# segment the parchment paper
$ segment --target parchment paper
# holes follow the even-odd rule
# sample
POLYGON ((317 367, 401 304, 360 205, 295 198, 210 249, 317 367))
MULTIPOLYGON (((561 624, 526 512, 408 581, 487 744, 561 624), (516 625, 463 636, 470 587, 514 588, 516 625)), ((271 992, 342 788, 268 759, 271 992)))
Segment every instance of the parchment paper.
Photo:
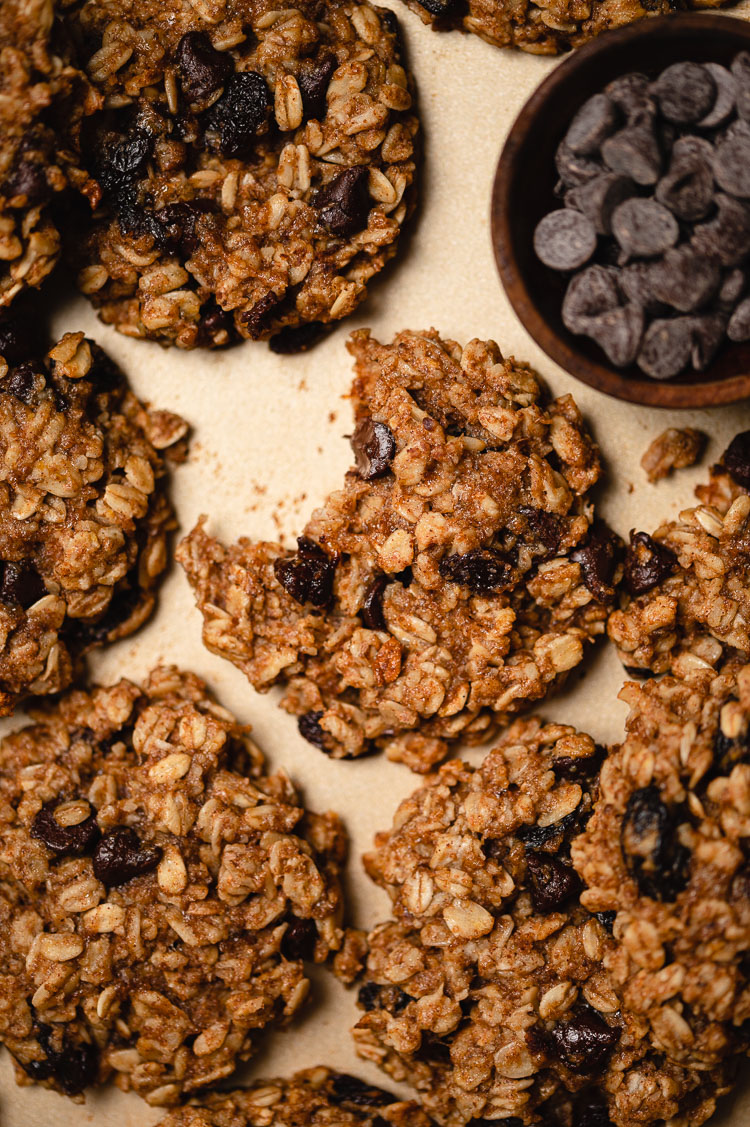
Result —
MULTIPOLYGON (((84 330, 98 340, 123 367, 139 397, 184 415, 193 426, 191 457, 174 475, 172 493, 183 533, 190 530, 201 513, 209 513, 211 530, 229 541, 241 536, 292 539, 310 512, 340 481, 350 462, 350 408, 345 399, 352 377, 345 342, 350 329, 367 324, 385 341, 401 328, 434 328, 463 343, 473 337, 497 339, 503 352, 530 361, 557 394, 573 392, 601 447, 608 471, 597 502, 611 524, 624 536, 634 526, 651 530, 664 518, 691 503, 693 488, 736 431, 750 427, 750 405, 671 413, 619 403, 577 383, 544 356, 509 309, 495 270, 489 234, 489 198, 495 167, 504 138, 520 107, 557 60, 499 51, 468 35, 433 33, 395 0, 418 85, 425 143, 422 197, 416 224, 403 254, 374 286, 366 304, 311 353, 294 357, 275 357, 264 344, 245 344, 224 354, 186 353, 124 338, 103 326, 66 280, 57 283, 60 311, 53 326, 58 332, 84 330), (650 439, 669 425, 699 427, 711 436, 703 464, 652 487, 639 465, 650 439)), ((158 661, 174 662, 204 675, 223 703, 250 724, 271 765, 286 767, 313 810, 336 809, 344 818, 352 840, 348 882, 350 920, 368 927, 388 915, 388 898, 368 882, 358 860, 377 830, 389 826, 396 804, 419 785, 419 777, 380 756, 353 762, 332 762, 298 737, 294 719, 276 708, 276 691, 260 697, 231 664, 208 653, 200 643, 201 620, 180 568, 170 568, 155 617, 138 635, 91 659, 92 675, 106 684, 124 675, 139 680, 158 661)), ((315 971, 311 1005, 290 1031, 269 1033, 261 1052, 236 1076, 238 1082, 324 1063, 396 1090, 375 1068, 356 1059, 348 1031, 358 1017, 354 997, 323 971, 315 971)), ((148 1127, 163 1114, 132 1095, 106 1090, 76 1104, 40 1088, 16 1088, 8 1054, 0 1051, 0 1123, 5 1127, 148 1127)), ((624 676, 611 647, 604 643, 590 656, 581 675, 538 709, 545 717, 575 724, 603 742, 619 739, 626 709, 615 698, 624 676)), ((750 1122, 750 1085, 715 1117, 716 1127, 746 1127, 750 1122)), ((750 19, 750 0, 732 10, 750 19)), ((474 748, 465 755, 476 763, 484 753, 474 748)), ((24 718, 0 725, 0 733, 24 718)))

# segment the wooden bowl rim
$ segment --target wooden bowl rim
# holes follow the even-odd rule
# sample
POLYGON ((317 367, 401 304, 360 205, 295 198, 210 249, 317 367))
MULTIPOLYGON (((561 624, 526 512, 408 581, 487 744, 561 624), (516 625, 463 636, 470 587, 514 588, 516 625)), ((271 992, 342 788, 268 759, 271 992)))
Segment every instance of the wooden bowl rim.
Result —
POLYGON ((724 35, 739 35, 738 50, 750 45, 750 22, 730 16, 692 12, 651 17, 604 34, 570 54, 541 82, 515 119, 499 157, 492 190, 490 223, 495 261, 508 300, 527 331, 548 356, 573 377, 612 397, 637 404, 668 408, 693 408, 726 405, 750 397, 750 371, 733 376, 692 382, 660 381, 627 377, 599 362, 583 355, 558 333, 540 313, 530 294, 514 253, 509 198, 519 168, 518 153, 531 125, 548 100, 564 82, 594 55, 605 55, 612 48, 673 30, 700 28, 710 33, 718 32, 724 35))

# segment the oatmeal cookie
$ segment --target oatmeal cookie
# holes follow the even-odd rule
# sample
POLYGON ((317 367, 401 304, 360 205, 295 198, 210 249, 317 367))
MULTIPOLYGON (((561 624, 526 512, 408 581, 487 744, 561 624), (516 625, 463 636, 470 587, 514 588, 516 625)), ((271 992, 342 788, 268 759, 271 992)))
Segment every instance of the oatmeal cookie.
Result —
POLYGON ((693 668, 711 669, 723 652, 737 651, 750 656, 750 444, 750 431, 737 435, 713 470, 708 483, 696 490, 700 504, 680 513, 678 518, 665 523, 652 534, 631 531, 623 578, 624 604, 610 615, 608 631, 628 672, 634 675, 673 671, 681 676, 693 668))
POLYGON ((601 33, 653 16, 678 11, 721 7, 732 0, 649 0, 643 3, 638 0, 534 0, 511 3, 506 0, 469 0, 465 4, 457 0, 406 0, 409 7, 427 23, 439 30, 458 29, 473 33, 496 47, 513 47, 537 54, 552 55, 578 47, 601 33))
POLYGON ((612 929, 612 912, 593 913, 579 903, 582 882, 571 862, 570 847, 596 808, 598 772, 604 753, 590 737, 566 726, 519 719, 477 769, 456 760, 447 764, 398 809, 391 832, 376 837, 376 851, 364 860, 370 876, 390 894, 394 918, 374 929, 359 1004, 365 1012, 353 1032, 359 1053, 417 1087, 428 1113, 446 1127, 489 1122, 570 1126, 657 1124, 690 1108, 692 1124, 703 1122, 713 1109, 716 1094, 726 1089, 729 1067, 709 1039, 705 1060, 699 1056, 701 1027, 696 1021, 695 1067, 666 1055, 650 1032, 648 1020, 623 1004, 621 956, 612 929))
POLYGON ((402 1101, 396 1096, 347 1074, 341 1074, 323 1066, 297 1073, 288 1080, 257 1081, 247 1088, 225 1093, 212 1093, 189 1105, 169 1113, 160 1123, 159 1127, 427 1127, 431 1121, 415 1101, 402 1101))
POLYGON ((61 240, 49 204, 73 182, 83 190, 86 178, 75 165, 73 152, 63 141, 62 121, 71 143, 75 144, 82 117, 96 109, 100 101, 81 73, 71 64, 55 23, 54 0, 2 0, 0 7, 0 307, 7 306, 26 287, 38 287, 57 262, 61 240))
POLYGON ((277 352, 306 347, 323 326, 350 313, 365 296, 367 283, 396 252, 401 228, 414 204, 416 118, 410 77, 404 67, 397 21, 390 11, 350 0, 302 0, 294 7, 280 8, 269 0, 170 0, 85 0, 67 18, 92 83, 105 98, 106 112, 92 121, 83 155, 101 190, 101 202, 89 231, 71 249, 80 284, 105 320, 124 333, 186 347, 224 345, 237 338, 274 339, 277 352))
POLYGON ((55 693, 69 685, 76 660, 88 649, 129 635, 149 617, 154 605, 158 581, 166 565, 167 536, 176 525, 165 490, 166 463, 163 455, 182 456, 187 423, 168 412, 147 410, 133 395, 116 366, 82 333, 68 333, 44 356, 35 355, 18 321, 0 322, 0 715, 8 715, 23 696, 55 693))
POLYGON ((41 1082, 71 1096, 108 1077, 160 1107, 230 1075, 238 1062, 250 1058, 263 1028, 294 1016, 309 994, 304 959, 321 962, 342 943, 340 870, 345 855, 345 837, 337 816, 308 814, 285 774, 266 775, 263 757, 243 727, 213 701, 201 679, 161 667, 140 688, 128 681, 89 692, 75 691, 0 744, 0 1039, 14 1056, 20 1083, 41 1082))
POLYGON ((204 641, 211 650, 232 660, 261 692, 279 681, 286 689, 283 706, 298 717, 301 735, 330 756, 350 758, 377 748, 423 772, 443 758, 452 740, 482 740, 513 711, 542 696, 582 659, 585 645, 603 630, 616 573, 615 539, 605 526, 595 522, 586 494, 601 474, 598 452, 570 395, 550 402, 530 369, 502 356, 494 342, 473 341, 465 348, 431 333, 401 332, 390 345, 381 345, 364 330, 353 333, 349 347, 356 359, 354 452, 357 466, 306 526, 295 550, 244 540, 227 549, 209 536, 202 522, 177 549, 204 617, 204 641))
POLYGON ((705 433, 690 427, 680 429, 668 428, 653 439, 641 459, 641 465, 650 483, 654 484, 670 475, 673 470, 691 467, 701 458, 706 445, 707 437, 705 433))

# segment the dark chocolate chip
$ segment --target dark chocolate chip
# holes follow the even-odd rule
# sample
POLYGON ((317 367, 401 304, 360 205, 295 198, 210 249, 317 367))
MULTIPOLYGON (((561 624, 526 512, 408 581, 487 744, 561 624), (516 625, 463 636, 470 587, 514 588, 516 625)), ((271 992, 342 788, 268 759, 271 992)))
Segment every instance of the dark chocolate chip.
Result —
POLYGON ((568 284, 562 308, 562 318, 565 325, 572 333, 585 333, 591 319, 618 307, 621 301, 618 286, 618 273, 614 268, 596 265, 587 268, 574 276, 568 284))
POLYGON ((652 315, 659 315, 668 312, 668 307, 656 298, 652 290, 650 278, 654 263, 644 262, 633 262, 622 268, 619 272, 617 281, 623 295, 628 301, 641 307, 645 313, 652 315))
POLYGON ((333 598, 333 588, 336 566, 336 560, 330 556, 318 545, 309 539, 302 537, 298 539, 298 551, 294 556, 287 558, 279 558, 274 561, 274 572, 278 581, 290 596, 302 605, 309 603, 316 607, 323 608, 329 606, 333 598))
POLYGON ((577 188, 570 189, 565 196, 565 205, 581 212, 593 223, 598 235, 609 235, 612 229, 611 224, 614 211, 624 201, 631 197, 637 189, 633 181, 616 173, 605 172, 577 188))
POLYGON ((75 1096, 97 1081, 99 1073, 99 1060, 97 1047, 86 1042, 72 1043, 64 1039, 60 1050, 54 1049, 51 1042, 52 1028, 39 1022, 36 1031, 37 1039, 45 1055, 46 1060, 26 1062, 22 1066, 25 1072, 34 1079, 40 1081, 53 1080, 67 1096, 75 1096))
POLYGON ((747 285, 747 278, 744 270, 736 268, 725 273, 716 297, 717 306, 721 312, 727 314, 731 313, 741 299, 747 285))
POLYGON ((676 818, 662 801, 657 786, 651 786, 633 791, 628 801, 621 828, 621 847, 626 866, 642 894, 660 901, 673 902, 689 881, 690 852, 678 841, 676 818))
POLYGON ((717 291, 721 278, 721 273, 717 263, 704 257, 689 246, 680 246, 667 251, 661 260, 653 264, 649 274, 649 284, 656 299, 683 313, 694 312, 706 304, 717 291))
POLYGON ((628 177, 642 186, 650 186, 657 182, 661 173, 662 161, 660 147, 653 128, 648 124, 642 123, 629 125, 606 140, 602 147, 602 155, 607 166, 613 171, 628 177))
POLYGON ((620 1031, 610 1026, 598 1012, 587 1007, 578 1011, 569 1021, 559 1023, 554 1026, 550 1035, 558 1056, 564 1065, 574 1073, 589 1075, 602 1072, 612 1051, 620 1038, 620 1031))
POLYGON ((605 139, 616 129, 620 115, 617 106, 606 94, 600 93, 589 98, 575 114, 565 137, 565 142, 573 153, 577 155, 589 156, 596 153, 605 139))
POLYGON ((564 187, 571 188, 581 185, 601 175, 605 170, 600 162, 581 157, 572 152, 564 142, 558 146, 555 156, 555 164, 558 175, 564 187))
POLYGON ((644 310, 639 304, 629 303, 590 319, 585 331, 602 349, 613 364, 618 367, 627 367, 634 362, 639 351, 644 332, 644 310))
POLYGON ((611 603, 615 596, 614 580, 617 567, 622 557, 623 541, 602 521, 595 521, 589 532, 586 543, 571 553, 571 559, 579 564, 584 585, 601 603, 611 603))
MULTIPOLYGON (((718 261, 722 266, 729 267, 739 265, 750 251, 750 206, 720 191, 715 197, 717 215, 705 223, 695 227, 690 242, 695 251, 705 258, 718 261)), ((695 264, 688 269, 695 270, 695 264)))
POLYGON ((358 1107, 382 1107, 397 1102, 397 1097, 382 1089, 368 1084, 349 1074, 341 1073, 336 1073, 331 1077, 330 1088, 330 1097, 335 1104, 353 1104, 358 1107))
POLYGON ((715 103, 717 92, 714 80, 710 72, 699 64, 686 61, 673 64, 662 71, 654 83, 652 88, 664 118, 679 125, 696 123, 707 115, 715 103))
POLYGON ((2 577, 0 581, 0 602, 9 605, 19 605, 25 610, 46 595, 47 591, 44 581, 34 565, 28 561, 22 562, 5 562, 2 566, 2 577))
POLYGON ((639 73, 627 73, 616 78, 605 87, 605 93, 622 111, 629 120, 636 115, 643 115, 644 111, 655 113, 656 107, 650 92, 650 81, 646 75, 639 73))
POLYGON ((215 133, 218 138, 218 148, 225 157, 247 158, 252 154, 256 135, 266 123, 271 105, 268 87, 262 75, 252 71, 233 73, 228 80, 223 95, 202 115, 207 133, 215 133))
POLYGON ((314 957, 317 938, 317 927, 313 919, 301 919, 292 914, 288 918, 288 925, 281 942, 281 952, 284 958, 291 961, 300 960, 311 961, 314 957))
POLYGON ((626 553, 623 580, 626 588, 630 594, 636 597, 651 590, 675 572, 679 566, 676 556, 667 548, 651 538, 646 532, 631 532, 629 545, 626 553))
POLYGON ((704 371, 710 364, 718 352, 726 337, 727 325, 727 316, 720 312, 712 312, 694 316, 690 320, 690 324, 692 336, 691 361, 693 368, 697 371, 704 371))
POLYGON ((270 338, 269 345, 271 352, 281 355, 291 355, 305 352, 309 350, 327 335, 330 328, 323 323, 315 321, 296 325, 290 325, 283 328, 270 338))
POLYGON ((260 338, 268 328, 273 315, 284 299, 273 291, 269 291, 250 308, 241 315, 241 321, 246 327, 250 338, 256 340, 260 338))
POLYGON ((314 206, 318 209, 321 224, 332 234, 343 238, 347 238, 366 228, 371 204, 369 193, 369 174, 367 168, 359 166, 345 169, 319 190, 314 200, 314 206))
POLYGON ((298 717, 298 729, 302 737, 308 742, 325 752, 330 751, 328 734, 321 727, 319 722, 323 715, 323 710, 306 712, 298 717))
POLYGON ((703 65, 710 74, 716 86, 716 96, 712 107, 704 117, 697 123, 700 128, 707 129, 716 128, 729 118, 735 107, 737 88, 736 80, 729 70, 717 63, 710 62, 703 65))
POLYGON ((29 831, 31 836, 42 843, 48 849, 57 856, 81 856, 91 852, 100 835, 96 819, 96 812, 92 811, 86 819, 76 825, 62 826, 55 817, 55 810, 60 802, 54 801, 44 805, 34 818, 29 831))
POLYGON ((721 462, 732 479, 743 488, 750 490, 750 430, 736 434, 722 456, 721 462))
POLYGON ((222 87, 234 70, 234 62, 228 52, 221 52, 214 47, 208 34, 200 31, 191 31, 182 36, 176 50, 176 58, 180 73, 182 89, 190 101, 202 100, 222 87))
POLYGON ((383 476, 389 472, 391 463, 396 453, 396 443, 393 433, 387 425, 373 420, 368 416, 358 423, 350 440, 351 447, 354 453, 357 472, 364 480, 369 481, 383 476))
POLYGON ((714 192, 713 161, 714 157, 712 145, 700 138, 687 136, 677 141, 672 150, 669 169, 656 186, 655 198, 683 221, 691 222, 704 218, 708 213, 712 204, 714 192))
POLYGON ((443 557, 439 564, 439 571, 442 577, 450 581, 467 586, 473 591, 479 594, 491 594, 499 592, 506 587, 512 575, 512 569, 499 551, 491 548, 475 548, 464 554, 456 554, 443 557))
POLYGON ((750 125, 739 121, 717 144, 713 156, 713 174, 717 184, 726 192, 733 196, 745 199, 750 197, 750 125))
POLYGON ((162 850, 158 847, 145 846, 140 840, 134 830, 128 827, 117 827, 101 837, 93 852, 93 869, 95 877, 108 887, 121 885, 156 868, 161 858, 162 850))
POLYGON ((750 120, 750 53, 743 51, 736 55, 730 67, 731 74, 735 81, 735 100, 738 113, 741 119, 750 120))
POLYGON ((582 266, 590 259, 596 248, 597 238, 593 223, 582 214, 574 210, 565 208, 551 212, 542 218, 536 226, 533 239, 535 252, 540 261, 550 268, 561 271, 575 270, 582 266))
POLYGON ((362 617, 365 625, 368 629, 378 631, 387 631, 387 626, 384 616, 382 604, 383 593, 388 585, 392 580, 389 576, 383 574, 373 577, 366 590, 362 610, 362 617))
POLYGON ((331 78, 337 66, 336 56, 328 52, 313 64, 309 64, 301 69, 297 75, 297 80, 302 98, 304 120, 314 119, 322 120, 326 113, 326 92, 331 78))
POLYGON ((729 339, 735 342, 742 342, 750 339, 750 297, 746 297, 735 308, 729 320, 727 327, 727 335, 729 339))
POLYGON ((527 864, 530 877, 530 888, 532 904, 535 910, 546 914, 557 911, 574 896, 578 894, 582 886, 579 877, 573 868, 552 854, 530 852, 527 856, 527 864))
POLYGON ((676 244, 679 236, 679 227, 677 221, 670 211, 654 199, 632 198, 620 203, 612 215, 612 233, 623 251, 629 257, 651 257, 661 254, 676 244))
POLYGON ((639 366, 644 373, 657 380, 670 379, 682 372, 689 365, 693 344, 693 339, 691 319, 686 316, 672 319, 656 319, 649 326, 644 335, 642 346, 637 358, 639 366))
POLYGON ((612 910, 606 910, 604 911, 594 913, 596 918, 608 934, 612 935, 617 912, 612 910))

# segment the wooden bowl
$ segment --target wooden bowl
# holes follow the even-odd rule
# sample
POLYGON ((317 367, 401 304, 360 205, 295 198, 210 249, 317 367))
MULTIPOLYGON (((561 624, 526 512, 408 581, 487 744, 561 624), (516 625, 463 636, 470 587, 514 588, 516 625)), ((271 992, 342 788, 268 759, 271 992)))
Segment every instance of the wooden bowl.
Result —
POLYGON ((738 51, 750 49, 750 22, 720 15, 693 13, 649 18, 599 37, 574 53, 553 70, 528 101, 515 121, 501 154, 494 183, 491 210, 492 237, 498 269, 509 300, 522 323, 545 352, 574 377, 607 394, 630 402, 670 408, 704 407, 735 402, 750 396, 750 342, 741 344, 725 343, 708 370, 667 381, 653 381, 634 367, 624 370, 613 368, 600 348, 587 338, 572 335, 562 323, 561 308, 567 280, 543 265, 535 256, 532 243, 535 226, 546 213, 561 205, 552 190, 556 181, 554 153, 578 107, 617 76, 635 70, 654 76, 676 61, 716 62, 727 65, 738 51))

